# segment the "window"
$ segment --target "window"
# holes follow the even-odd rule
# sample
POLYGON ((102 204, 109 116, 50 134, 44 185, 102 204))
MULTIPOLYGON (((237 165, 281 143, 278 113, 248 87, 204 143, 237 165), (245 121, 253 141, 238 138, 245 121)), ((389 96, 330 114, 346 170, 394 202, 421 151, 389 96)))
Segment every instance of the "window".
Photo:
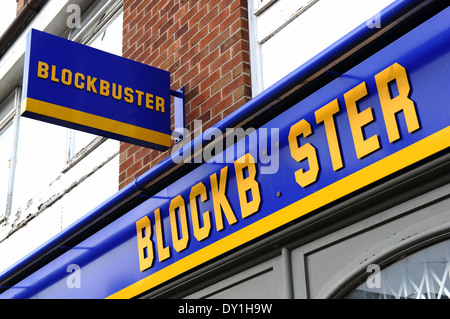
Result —
POLYGON ((52 125, 32 119, 20 117, 20 126, 18 138, 16 167, 15 172, 13 197, 12 202, 12 212, 15 212, 32 204, 31 199, 35 200, 39 192, 46 189, 49 185, 60 173, 64 167, 64 151, 66 143, 66 129, 60 126, 52 125))
POLYGON ((16 92, 13 91, 4 101, 0 106, 0 218, 1 220, 10 208, 10 194, 12 190, 10 185, 11 173, 14 169, 13 159, 14 155, 13 151, 14 133, 14 126, 13 122, 15 110, 15 104, 16 92))
POLYGON ((255 15, 259 15, 262 12, 277 0, 254 0, 255 2, 255 9, 254 13, 255 15))
POLYGON ((123 13, 121 13, 115 17, 109 25, 102 31, 101 31, 90 45, 92 47, 111 53, 118 55, 122 55, 122 35, 123 17, 123 13))
POLYGON ((358 287, 346 296, 347 299, 450 299, 450 239, 446 241, 433 245, 410 255, 383 269, 379 272, 377 281, 370 284, 366 282, 358 287))
POLYGON ((9 26, 14 19, 16 15, 17 4, 16 1, 12 0, 5 0, 7 1, 2 1, 0 17, 0 35, 4 33, 4 32, 9 26))
MULTIPOLYGON (((110 24, 103 27, 101 31, 95 33, 95 36, 86 38, 81 42, 97 49, 117 55, 122 55, 122 36, 123 14, 121 9, 118 13, 113 9, 115 16, 110 20, 110 24)), ((83 149, 88 152, 96 147, 106 139, 98 137, 95 135, 75 130, 69 130, 67 134, 67 143, 66 160, 67 168, 70 168, 73 164, 77 162, 82 154, 80 153, 83 149)), ((103 14, 101 19, 96 22, 97 27, 105 18, 106 14, 103 14)), ((77 35, 77 38, 80 39, 82 34, 89 33, 85 31, 77 35)), ((87 29, 92 32, 88 26, 87 29)))
POLYGON ((252 71, 252 87, 254 96, 267 88, 309 60, 361 24, 370 19, 394 0, 365 1, 353 0, 342 1, 330 0, 253 0, 249 2, 250 44, 251 63, 252 71))
MULTIPOLYGON (((12 141, 11 125, 9 124, 0 131, 0 193, 0 210, 3 214, 6 210, 8 190, 9 178, 10 165, 10 161, 12 141)), ((4 216, 1 213, 0 218, 4 216)))

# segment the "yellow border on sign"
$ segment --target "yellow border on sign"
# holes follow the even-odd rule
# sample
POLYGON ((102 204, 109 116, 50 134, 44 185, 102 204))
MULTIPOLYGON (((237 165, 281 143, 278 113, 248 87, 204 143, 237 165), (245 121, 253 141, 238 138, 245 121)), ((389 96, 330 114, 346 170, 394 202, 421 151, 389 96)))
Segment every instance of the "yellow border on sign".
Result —
POLYGON ((175 277, 214 258, 292 221, 338 199, 404 168, 440 151, 450 147, 450 127, 446 128, 415 143, 328 186, 276 212, 234 233, 203 248, 180 260, 113 294, 107 298, 125 299, 134 297, 175 277))
POLYGON ((21 113, 29 112, 77 124, 101 130, 147 142, 169 147, 171 146, 171 136, 166 134, 121 122, 103 117, 72 109, 54 104, 45 102, 31 98, 27 98, 22 102, 21 109, 21 113))

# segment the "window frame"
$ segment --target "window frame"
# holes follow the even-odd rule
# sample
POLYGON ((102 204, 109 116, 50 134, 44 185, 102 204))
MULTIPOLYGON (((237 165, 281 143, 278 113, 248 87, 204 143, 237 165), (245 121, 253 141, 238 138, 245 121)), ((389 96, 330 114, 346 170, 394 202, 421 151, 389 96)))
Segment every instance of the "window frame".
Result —
POLYGON ((264 86, 264 79, 263 56, 262 47, 267 41, 285 28, 292 22, 317 3, 320 0, 308 0, 293 12, 283 21, 279 24, 274 26, 270 32, 260 39, 260 35, 258 32, 258 18, 275 4, 281 4, 281 1, 275 0, 253 0, 248 2, 249 33, 250 41, 250 56, 252 85, 252 96, 254 97, 266 89, 264 86))
MULTIPOLYGON (((122 0, 103 0, 94 2, 85 10, 81 18, 82 24, 80 29, 71 29, 67 28, 60 36, 89 46, 98 36, 102 36, 102 34, 115 19, 123 13, 123 4, 122 0)), ((3 103, 14 95, 13 107, 0 121, 0 132, 10 126, 12 126, 11 164, 8 179, 5 210, 0 212, 0 224, 7 222, 12 212, 13 204, 13 196, 18 150, 18 143, 20 127, 21 98, 22 92, 21 82, 22 76, 18 74, 17 86, 8 93, 4 95, 3 103)), ((66 143, 66 150, 61 150, 66 152, 65 160, 61 173, 66 173, 108 139, 100 136, 94 136, 90 142, 74 154, 70 154, 71 149, 68 143, 66 143)), ((69 142, 69 137, 73 139, 74 130, 67 129, 67 134, 66 141, 69 142)))
POLYGON ((256 16, 258 16, 260 14, 275 2, 279 0, 253 0, 253 9, 250 11, 256 16))
MULTIPOLYGON (((67 39, 86 45, 90 45, 107 30, 110 25, 123 13, 123 4, 121 0, 102 0, 91 5, 86 11, 81 18, 81 29, 69 29, 65 35, 67 39)), ((73 151, 73 141, 76 136, 77 131, 72 129, 68 129, 66 141, 66 159, 65 166, 62 172, 65 173, 98 147, 108 139, 101 136, 93 136, 92 140, 79 150, 76 152, 73 151)))
POLYGON ((376 264, 371 265, 378 267, 366 272, 364 277, 365 281, 362 283, 352 285, 350 289, 346 289, 344 295, 340 298, 349 299, 364 299, 358 293, 358 291, 365 293, 369 296, 378 298, 365 298, 368 299, 450 299, 450 292, 445 286, 450 280, 444 278, 450 276, 450 258, 447 250, 447 256, 440 255, 440 263, 445 262, 445 267, 441 283, 437 277, 439 276, 427 267, 436 262, 424 259, 420 263, 420 273, 414 273, 408 272, 413 265, 418 264, 416 259, 420 259, 434 254, 437 248, 442 246, 450 244, 450 236, 446 235, 431 238, 423 243, 409 247, 385 259, 383 269, 376 264), (386 280, 386 272, 388 277, 392 277, 394 271, 398 271, 398 268, 402 268, 400 283, 399 287, 393 286, 391 281, 386 280), (440 287, 439 291, 437 295, 445 296, 448 298, 430 298, 430 293, 435 292, 436 284, 440 287), (418 286, 415 280, 410 277, 419 275, 421 280, 418 286), (420 295, 410 294, 420 292, 420 295), (373 286, 368 287, 369 281, 373 286), (426 289, 425 293, 422 289, 426 289), (428 275, 432 273, 431 277, 428 275))

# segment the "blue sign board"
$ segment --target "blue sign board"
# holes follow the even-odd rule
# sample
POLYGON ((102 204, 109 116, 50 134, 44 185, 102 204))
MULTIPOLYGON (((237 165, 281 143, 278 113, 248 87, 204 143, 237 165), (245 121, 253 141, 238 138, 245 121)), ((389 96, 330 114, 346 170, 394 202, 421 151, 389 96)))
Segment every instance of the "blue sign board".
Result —
POLYGON ((170 115, 170 73, 159 69, 33 29, 28 33, 23 87, 22 115, 28 117, 143 146, 163 150, 171 146, 170 115))
POLYGON ((209 261, 263 236, 342 198, 450 148, 450 65, 450 9, 446 9, 309 96, 249 135, 242 141, 223 151, 126 214, 105 227, 4 293, 1 297, 127 298, 137 296, 209 261), (72 265, 79 267, 81 284, 78 288, 70 287, 70 281, 77 275, 67 270, 72 265))

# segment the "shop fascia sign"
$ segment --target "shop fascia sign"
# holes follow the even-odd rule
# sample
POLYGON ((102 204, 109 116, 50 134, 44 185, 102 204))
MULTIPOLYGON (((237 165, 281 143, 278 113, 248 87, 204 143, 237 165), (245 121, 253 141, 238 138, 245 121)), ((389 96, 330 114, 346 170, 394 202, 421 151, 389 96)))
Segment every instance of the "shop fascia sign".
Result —
POLYGON ((170 112, 170 76, 169 72, 52 35, 33 29, 28 34, 26 49, 21 112, 23 116, 139 145, 160 150, 167 150, 171 145, 170 112))
POLYGON ((112 297, 134 296, 292 222, 370 185, 450 148, 450 114, 449 110, 450 92, 450 28, 447 22, 450 18, 450 9, 447 9, 365 60, 275 118, 245 138, 241 152, 234 144, 211 160, 214 165, 204 164, 130 212, 130 223, 135 223, 135 244, 130 244, 127 251, 135 250, 135 273, 141 271, 140 280, 116 293, 112 297), (261 145, 251 140, 261 141, 261 136, 275 137, 267 132, 278 131, 276 138, 279 148, 271 154, 271 161, 278 159, 277 170, 268 174, 262 173, 265 166, 274 164, 260 161, 261 145), (233 161, 223 161, 230 151, 234 154, 233 161))

